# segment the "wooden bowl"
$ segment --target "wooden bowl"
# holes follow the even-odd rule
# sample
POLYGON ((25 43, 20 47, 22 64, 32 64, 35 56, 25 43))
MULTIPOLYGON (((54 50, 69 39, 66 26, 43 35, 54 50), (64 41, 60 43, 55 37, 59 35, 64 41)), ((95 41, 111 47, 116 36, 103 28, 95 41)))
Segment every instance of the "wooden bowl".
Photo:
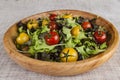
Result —
MULTIPOLYGON (((17 49, 14 43, 14 40, 17 35, 17 30, 16 23, 9 28, 5 34, 4 37, 3 42, 4 40, 4 46, 8 54, 11 58, 12 59, 18 64, 24 68, 25 68, 32 71, 37 72, 44 74, 56 76, 64 76, 75 75, 86 72, 95 68, 99 66, 105 62, 109 59, 110 59, 114 52, 117 48, 119 40, 119 36, 118 32, 114 26, 108 21, 101 17, 100 16, 97 20, 97 24, 98 24, 102 26, 106 27, 106 29, 110 32, 111 36, 110 40, 108 42, 109 46, 106 51, 93 57, 83 60, 75 62, 50 62, 44 61, 33 59, 22 54, 18 52, 17 53, 17 49)), ((23 22, 33 18, 35 19, 39 17, 44 17, 49 16, 50 13, 58 13, 56 14, 70 13, 74 15, 75 16, 82 16, 89 19, 97 17, 97 15, 82 11, 74 10, 56 10, 54 11, 50 11, 37 14, 26 18, 22 20, 23 22)))

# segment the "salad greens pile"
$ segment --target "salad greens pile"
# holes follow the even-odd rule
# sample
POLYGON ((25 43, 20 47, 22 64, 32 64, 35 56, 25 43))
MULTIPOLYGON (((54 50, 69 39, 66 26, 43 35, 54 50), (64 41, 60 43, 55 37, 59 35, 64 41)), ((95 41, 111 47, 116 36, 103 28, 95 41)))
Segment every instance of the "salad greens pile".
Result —
POLYGON ((15 43, 18 50, 19 51, 25 54, 29 54, 30 56, 30 57, 41 60, 50 61, 65 62, 69 62, 81 60, 89 58, 106 50, 107 48, 107 43, 106 41, 107 37, 106 30, 102 27, 101 26, 96 24, 96 22, 97 18, 89 19, 79 16, 75 17, 70 14, 56 15, 58 14, 50 14, 50 16, 46 18, 42 18, 34 19, 29 20, 23 23, 22 21, 18 22, 17 26, 19 35, 16 38, 15 43), (68 55, 67 57, 63 57, 62 55, 68 55), (67 50, 67 54, 66 52, 65 50, 67 50), (74 56, 75 55, 77 56, 74 56))

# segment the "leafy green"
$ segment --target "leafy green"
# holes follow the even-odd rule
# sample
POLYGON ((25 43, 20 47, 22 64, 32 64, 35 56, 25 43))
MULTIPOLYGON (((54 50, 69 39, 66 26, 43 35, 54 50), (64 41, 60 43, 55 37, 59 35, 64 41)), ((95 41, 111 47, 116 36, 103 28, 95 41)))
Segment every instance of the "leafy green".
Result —
POLYGON ((20 33, 23 32, 23 27, 19 27, 18 30, 20 33))
POLYGON ((85 59, 89 57, 89 55, 85 53, 87 52, 83 49, 87 48, 83 45, 84 46, 76 47, 76 49, 79 53, 80 54, 82 55, 82 59, 85 59))
POLYGON ((61 45, 63 45, 63 44, 49 45, 47 45, 44 39, 45 38, 40 38, 39 40, 39 34, 41 34, 41 31, 39 29, 37 30, 32 34, 32 39, 31 37, 32 43, 32 44, 29 48, 28 52, 32 55, 34 55, 36 53, 41 52, 45 52, 43 51, 48 52, 54 49, 54 47, 61 45))
POLYGON ((23 28, 23 26, 22 26, 18 28, 18 32, 21 33, 22 32, 26 32, 23 28))
MULTIPOLYGON (((50 32, 50 27, 49 29, 48 24, 46 25, 42 25, 42 21, 45 19, 38 19, 39 24, 39 28, 35 29, 34 30, 34 31, 27 29, 26 24, 20 23, 19 24, 18 31, 19 33, 24 32, 25 32, 29 35, 30 39, 30 44, 26 43, 28 46, 29 47, 28 52, 33 56, 36 58, 40 57, 38 55, 44 55, 44 57, 42 56, 42 60, 47 60, 47 56, 45 55, 49 55, 49 62, 50 60, 50 56, 51 54, 46 54, 49 53, 56 53, 60 59, 58 52, 59 54, 61 51, 62 50, 67 47, 75 48, 78 52, 81 56, 82 54, 82 59, 85 59, 97 54, 101 53, 101 52, 105 51, 105 50, 107 47, 107 43, 105 42, 101 44, 97 44, 94 40, 93 33, 97 30, 102 29, 100 28, 104 29, 95 23, 96 19, 93 19, 89 20, 85 18, 81 17, 65 18, 61 17, 63 16, 58 15, 55 20, 58 27, 60 27, 55 31, 58 31, 59 37, 60 35, 60 40, 59 44, 53 45, 47 45, 44 39, 44 37, 46 34, 46 33, 50 32), (81 25, 85 20, 86 22, 86 20, 90 22, 93 27, 91 28, 93 29, 84 30, 81 25), (75 36, 71 34, 71 30, 75 27, 79 27, 78 26, 80 27, 80 31, 78 36, 75 36)), ((16 44, 17 48, 21 48, 21 45, 17 45, 16 44)), ((53 56, 51 57, 56 58, 55 55, 55 54, 52 54, 53 56)), ((56 61, 55 59, 54 61, 56 61)))
POLYGON ((51 46, 47 45, 45 41, 43 40, 45 39, 39 39, 39 34, 41 34, 41 31, 39 29, 37 30, 33 33, 31 40, 32 38, 32 44, 29 48, 29 54, 30 52, 33 56, 34 53, 41 52, 48 51, 52 50, 55 46, 51 46))
POLYGON ((74 43, 72 37, 65 43, 65 47, 70 47, 74 48, 76 44, 74 43))
POLYGON ((84 31, 80 31, 80 34, 75 38, 80 40, 88 37, 85 36, 85 32, 84 31))
MULTIPOLYGON (((79 51, 77 52, 81 52, 79 53, 82 54, 82 58, 85 59, 89 57, 91 56, 89 55, 94 55, 99 53, 105 51, 105 49, 99 49, 99 46, 94 42, 89 41, 85 41, 82 46, 78 47, 75 48, 79 51)), ((104 44, 106 43, 102 44, 103 47, 108 45, 104 44)))
POLYGON ((100 49, 104 49, 108 47, 107 46, 106 42, 105 42, 100 45, 100 49))
POLYGON ((46 26, 41 26, 41 33, 48 32, 50 29, 46 26))
POLYGON ((66 19, 66 24, 67 22, 66 26, 72 26, 72 28, 76 26, 80 26, 80 29, 83 30, 83 29, 80 24, 76 23, 75 19, 68 19, 70 18, 66 19))
POLYGON ((31 55, 35 55, 33 54, 37 53, 34 48, 34 46, 30 46, 28 51, 31 55))
MULTIPOLYGON (((73 47, 74 48, 78 43, 82 43, 79 41, 84 38, 88 38, 85 36, 85 31, 84 33, 81 29, 80 33, 81 34, 76 37, 72 36, 71 33, 71 29, 68 28, 64 26, 62 30, 65 35, 66 35, 65 40, 65 47, 73 47), (74 38, 74 39, 73 40, 73 38, 74 38)), ((70 20, 72 19, 67 19, 70 20)), ((79 26, 81 27, 80 24, 79 26)), ((74 22, 73 21, 73 23, 74 23, 74 22)))
POLYGON ((66 40, 70 39, 71 35, 71 32, 70 31, 72 30, 66 27, 63 27, 62 30, 63 32, 66 36, 65 40, 66 40))
POLYGON ((67 26, 72 26, 72 27, 76 26, 76 24, 75 20, 71 19, 68 18, 67 20, 66 18, 67 26))

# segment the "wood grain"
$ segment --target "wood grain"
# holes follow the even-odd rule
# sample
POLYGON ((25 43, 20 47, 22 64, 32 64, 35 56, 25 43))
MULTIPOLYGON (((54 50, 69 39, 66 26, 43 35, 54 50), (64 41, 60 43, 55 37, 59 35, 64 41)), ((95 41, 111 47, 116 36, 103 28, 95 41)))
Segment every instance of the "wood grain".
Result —
MULTIPOLYGON (((15 48, 14 40, 17 35, 17 32, 16 23, 9 28, 5 34, 4 37, 3 42, 4 40, 4 46, 8 54, 11 58, 12 59, 18 64, 26 69, 37 72, 44 74, 56 76, 66 76, 75 75, 86 72, 95 68, 99 66, 108 60, 114 53, 118 45, 119 41, 119 36, 117 31, 115 27, 108 21, 101 17, 100 16, 97 20, 97 24, 104 26, 110 33, 112 37, 111 38, 108 42, 109 47, 108 47, 106 51, 102 53, 88 59, 80 61, 74 62, 66 62, 68 63, 60 62, 51 62, 36 60, 28 57, 18 52, 17 51, 16 46, 15 48)), ((51 13, 63 14, 64 13, 70 13, 74 15, 72 16, 83 16, 83 17, 91 19, 92 18, 97 17, 97 15, 82 11, 72 10, 54 10, 56 11, 51 11, 45 12, 28 17, 22 20, 24 22, 30 19, 32 19, 40 17, 46 17, 51 13)))

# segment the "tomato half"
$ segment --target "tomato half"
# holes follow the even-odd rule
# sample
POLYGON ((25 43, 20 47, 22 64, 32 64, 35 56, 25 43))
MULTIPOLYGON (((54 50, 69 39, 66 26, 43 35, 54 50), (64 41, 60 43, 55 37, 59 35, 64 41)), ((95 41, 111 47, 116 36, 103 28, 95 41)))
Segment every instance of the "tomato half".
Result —
POLYGON ((100 43, 104 43, 106 40, 106 33, 102 31, 95 31, 94 33, 94 37, 96 41, 96 42, 100 43))
POLYGON ((54 45, 59 43, 60 39, 59 34, 57 32, 53 31, 52 30, 49 34, 45 35, 45 38, 46 44, 50 45, 54 45))
POLYGON ((92 26, 90 22, 83 22, 82 25, 83 29, 86 30, 89 28, 92 28, 92 26))

